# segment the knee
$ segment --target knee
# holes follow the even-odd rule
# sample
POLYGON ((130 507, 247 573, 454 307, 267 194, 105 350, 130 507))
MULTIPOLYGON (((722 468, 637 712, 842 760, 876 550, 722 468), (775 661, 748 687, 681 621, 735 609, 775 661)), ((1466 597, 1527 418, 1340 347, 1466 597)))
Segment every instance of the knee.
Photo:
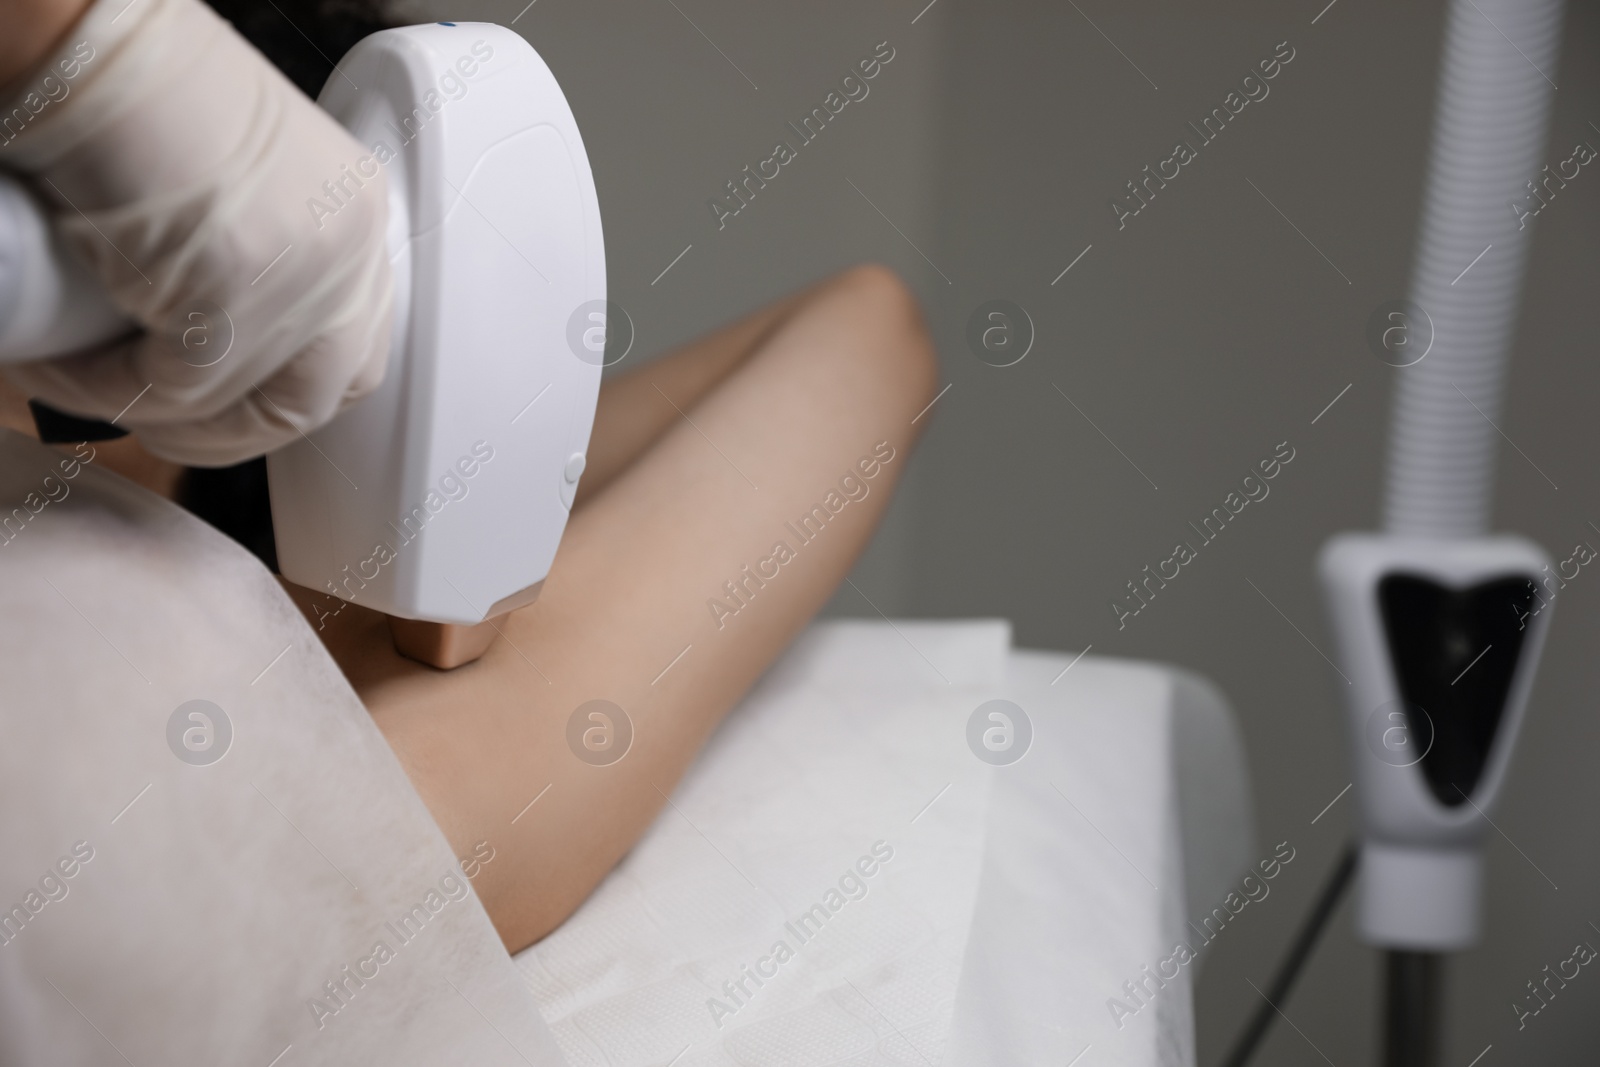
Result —
POLYGON ((875 334, 881 330, 883 343, 876 346, 880 351, 873 360, 874 369, 891 378, 894 391, 919 411, 934 397, 939 377, 938 358, 918 299, 898 274, 889 268, 877 263, 864 263, 848 269, 835 280, 863 310, 873 324, 875 334))

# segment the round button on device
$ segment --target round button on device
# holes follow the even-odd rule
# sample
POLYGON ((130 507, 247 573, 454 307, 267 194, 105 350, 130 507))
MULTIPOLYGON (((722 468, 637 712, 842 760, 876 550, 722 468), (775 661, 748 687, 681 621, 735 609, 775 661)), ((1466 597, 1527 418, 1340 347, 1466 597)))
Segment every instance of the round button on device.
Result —
POLYGON ((564 476, 566 481, 570 483, 576 483, 583 473, 586 467, 586 457, 584 453, 574 453, 569 457, 564 468, 564 476))

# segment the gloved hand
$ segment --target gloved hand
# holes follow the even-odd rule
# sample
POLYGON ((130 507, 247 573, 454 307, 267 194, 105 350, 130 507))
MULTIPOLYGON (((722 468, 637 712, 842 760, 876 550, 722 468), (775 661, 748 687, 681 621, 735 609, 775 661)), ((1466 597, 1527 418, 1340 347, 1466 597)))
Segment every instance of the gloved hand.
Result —
POLYGON ((387 189, 369 153, 199 0, 96 0, 57 51, 0 106, 0 165, 26 177, 54 212, 55 224, 106 284, 114 301, 144 329, 122 340, 84 353, 9 366, 4 373, 32 396, 71 414, 111 420, 135 433, 153 454, 194 466, 221 466, 262 454, 316 428, 379 384, 387 362, 392 294, 386 249, 387 189))

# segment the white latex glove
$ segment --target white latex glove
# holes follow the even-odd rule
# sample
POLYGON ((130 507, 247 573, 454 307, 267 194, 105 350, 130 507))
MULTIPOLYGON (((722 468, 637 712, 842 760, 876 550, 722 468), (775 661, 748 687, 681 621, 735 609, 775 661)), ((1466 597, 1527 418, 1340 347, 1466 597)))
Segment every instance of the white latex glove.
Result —
POLYGON ((87 353, 9 366, 4 373, 29 394, 68 413, 107 420, 133 431, 154 454, 192 466, 220 466, 263 454, 323 424, 380 383, 387 361, 392 293, 386 250, 387 194, 382 173, 357 174, 357 162, 368 153, 199 0, 97 0, 52 56, 0 108, 0 165, 31 180, 67 241, 87 258, 118 304, 144 331, 87 353))

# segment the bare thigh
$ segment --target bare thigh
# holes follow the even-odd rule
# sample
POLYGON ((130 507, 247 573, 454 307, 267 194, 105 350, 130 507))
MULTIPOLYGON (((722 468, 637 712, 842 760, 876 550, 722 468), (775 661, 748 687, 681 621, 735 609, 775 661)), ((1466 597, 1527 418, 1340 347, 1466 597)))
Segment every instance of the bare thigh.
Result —
POLYGON ((714 726, 821 606, 844 577, 881 516, 920 427, 912 422, 932 397, 937 367, 915 303, 898 279, 880 267, 848 271, 612 384, 603 392, 589 477, 539 601, 502 619, 502 636, 476 664, 446 674, 395 656, 379 616, 351 608, 330 623, 324 637, 458 854, 494 851, 474 884, 508 948, 518 950, 543 936, 574 910, 640 836, 714 726), (624 758, 603 767, 583 761, 567 743, 568 721, 579 706, 597 698, 615 703, 630 720, 634 738, 624 758))

